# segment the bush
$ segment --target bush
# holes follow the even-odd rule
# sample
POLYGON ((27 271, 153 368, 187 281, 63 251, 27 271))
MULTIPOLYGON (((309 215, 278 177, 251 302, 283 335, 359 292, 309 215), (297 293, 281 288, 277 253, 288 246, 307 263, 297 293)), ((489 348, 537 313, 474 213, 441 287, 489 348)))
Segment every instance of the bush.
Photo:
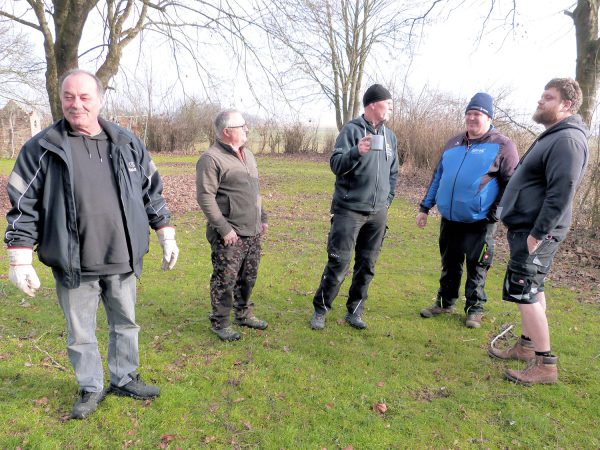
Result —
POLYGON ((206 142, 210 143, 214 141, 213 119, 220 109, 219 105, 203 102, 193 98, 187 100, 173 113, 167 113, 149 118, 147 128, 147 147, 156 152, 166 152, 181 151, 186 152, 195 151, 196 146, 206 142))
POLYGON ((284 125, 283 130, 284 153, 289 154, 314 152, 313 153, 318 152, 317 128, 312 128, 299 122, 288 125, 284 125))
POLYGON ((440 94, 436 92, 422 92, 416 99, 409 95, 395 102, 395 112, 392 119, 388 125, 396 135, 398 142, 398 156, 400 162, 416 169, 432 169, 437 162, 442 148, 449 139, 463 128, 463 111, 459 101, 440 94))
POLYGON ((274 118, 270 118, 263 121, 256 121, 252 128, 253 133, 250 136, 250 145, 253 150, 258 153, 270 152, 273 153, 279 153, 282 142, 282 137, 279 126, 274 118))
POLYGON ((322 153, 329 154, 333 152, 337 135, 333 132, 328 132, 323 138, 322 145, 321 149, 322 153))

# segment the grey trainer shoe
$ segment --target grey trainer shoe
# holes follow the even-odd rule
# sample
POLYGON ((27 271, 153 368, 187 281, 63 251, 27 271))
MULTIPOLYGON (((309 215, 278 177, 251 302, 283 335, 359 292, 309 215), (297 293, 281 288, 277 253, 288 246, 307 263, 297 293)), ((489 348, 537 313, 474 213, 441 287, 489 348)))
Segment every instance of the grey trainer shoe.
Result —
POLYGON ((312 317, 310 323, 310 328, 314 330, 321 330, 325 328, 325 316, 326 315, 315 312, 312 317))
POLYGON ((141 400, 145 400, 154 398, 160 395, 160 388, 150 385, 145 384, 138 373, 129 374, 132 379, 130 382, 122 386, 117 386, 113 384, 110 385, 109 392, 121 396, 127 396, 141 400))
POLYGON ((268 327, 268 323, 253 316, 250 317, 237 319, 234 320, 234 324, 251 328, 256 329, 263 330, 268 327))
POLYGON ((97 409, 99 403, 105 398, 106 393, 103 389, 101 392, 89 392, 81 390, 80 393, 80 397, 73 407, 71 414, 71 419, 83 419, 88 416, 92 413, 97 409))
POLYGON ((430 318, 442 314, 452 314, 454 310, 454 306, 444 307, 439 306, 435 304, 430 307, 422 309, 420 312, 421 317, 426 318, 430 318))
POLYGON ((366 329, 368 325, 364 322, 359 314, 353 314, 347 313, 345 317, 345 320, 348 324, 357 329, 366 329))
POLYGON ((235 331, 230 327, 227 327, 219 329, 211 328, 211 329, 221 340, 226 341, 234 341, 239 340, 241 336, 239 335, 241 334, 236 331, 235 331))

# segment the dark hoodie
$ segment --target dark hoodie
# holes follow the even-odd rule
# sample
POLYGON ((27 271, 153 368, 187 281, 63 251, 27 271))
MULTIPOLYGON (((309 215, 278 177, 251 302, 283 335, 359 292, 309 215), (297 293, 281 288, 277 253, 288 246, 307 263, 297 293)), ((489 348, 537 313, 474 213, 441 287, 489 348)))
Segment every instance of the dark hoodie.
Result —
POLYGON ((345 124, 336 140, 334 151, 330 159, 330 168, 336 176, 335 186, 332 203, 332 212, 340 208, 366 213, 376 212, 390 205, 394 197, 398 173, 397 140, 393 132, 382 124, 377 131, 362 116, 345 124), (364 155, 360 154, 357 147, 359 140, 369 134, 379 134, 384 136, 385 146, 384 151, 371 151, 364 155))
POLYGON ((574 194, 583 177, 588 158, 588 147, 587 143, 588 131, 580 116, 573 115, 552 126, 542 133, 522 158, 507 186, 500 204, 499 217, 511 231, 528 231, 535 239, 542 240, 549 234, 560 240, 566 238, 572 219, 572 202, 574 194))

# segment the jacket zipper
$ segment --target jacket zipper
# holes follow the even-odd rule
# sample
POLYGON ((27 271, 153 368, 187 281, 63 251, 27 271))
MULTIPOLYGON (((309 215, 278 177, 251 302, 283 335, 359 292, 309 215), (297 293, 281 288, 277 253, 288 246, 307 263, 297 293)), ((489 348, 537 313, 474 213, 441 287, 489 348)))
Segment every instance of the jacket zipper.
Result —
MULTIPOLYGON (((373 203, 373 209, 375 208, 376 204, 378 187, 379 183, 380 162, 380 156, 381 155, 377 154, 377 169, 375 183, 375 189, 373 203)), ((378 152, 376 153, 380 153, 382 152, 378 152)))
POLYGON ((450 220, 453 220, 452 211, 453 211, 454 197, 455 187, 458 177, 458 176, 466 158, 470 150, 470 144, 467 144, 465 154, 464 152, 463 158, 459 166, 455 176, 454 178, 451 197, 450 206, 450 220))
MULTIPOLYGON (((69 193, 71 208, 67 203, 67 217, 66 226, 69 238, 67 246, 68 252, 68 275, 72 280, 74 273, 72 262, 73 258, 73 253, 72 248, 74 231, 71 225, 71 219, 69 212, 74 209, 75 201, 73 195, 73 187, 70 178, 70 168, 68 162, 63 155, 64 150, 60 150, 51 143, 45 140, 39 142, 40 147, 45 148, 58 156, 63 162, 66 168, 67 180, 68 178, 69 193)), ((73 217, 76 222, 76 211, 73 212, 73 217)))

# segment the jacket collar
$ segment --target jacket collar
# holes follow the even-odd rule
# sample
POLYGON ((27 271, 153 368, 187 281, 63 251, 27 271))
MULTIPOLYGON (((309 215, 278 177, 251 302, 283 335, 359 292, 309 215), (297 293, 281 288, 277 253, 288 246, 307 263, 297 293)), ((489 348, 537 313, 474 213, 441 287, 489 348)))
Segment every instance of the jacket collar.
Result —
MULTIPOLYGON (((238 153, 233 149, 233 147, 223 142, 218 139, 217 138, 215 144, 220 148, 229 152, 230 152, 234 155, 238 153)), ((241 145, 240 150, 244 150, 246 146, 242 146, 241 145)))
MULTIPOLYGON (((99 123, 111 142, 116 145, 122 145, 132 142, 132 137, 121 128, 111 122, 99 117, 99 123)), ((44 137, 47 142, 57 147, 61 148, 64 141, 67 137, 67 121, 63 118, 58 121, 52 126, 50 128, 44 137)))
POLYGON ((491 134, 496 133, 495 128, 493 124, 491 124, 490 127, 487 132, 478 138, 470 138, 469 139, 467 131, 463 135, 463 142, 466 143, 480 142, 488 139, 491 134))

